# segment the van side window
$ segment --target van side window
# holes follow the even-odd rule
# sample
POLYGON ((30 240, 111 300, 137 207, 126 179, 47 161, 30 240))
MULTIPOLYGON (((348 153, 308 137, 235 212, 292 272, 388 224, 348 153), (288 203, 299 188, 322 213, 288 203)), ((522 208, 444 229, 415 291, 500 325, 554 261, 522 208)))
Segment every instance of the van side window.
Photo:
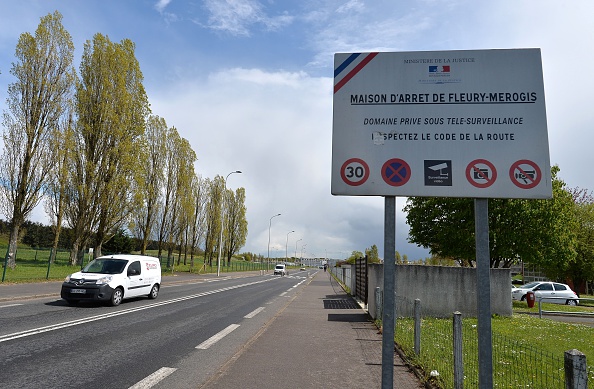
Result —
POLYGON ((140 261, 133 261, 135 262, 131 263, 128 269, 128 275, 140 275, 141 273, 141 266, 140 261))

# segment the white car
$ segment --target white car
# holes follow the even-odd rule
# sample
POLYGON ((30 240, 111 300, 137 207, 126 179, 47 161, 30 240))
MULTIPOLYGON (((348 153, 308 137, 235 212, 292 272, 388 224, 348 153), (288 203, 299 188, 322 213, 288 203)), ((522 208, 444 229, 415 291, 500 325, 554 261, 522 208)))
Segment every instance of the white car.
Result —
POLYGON ((82 270, 67 276, 62 285, 61 297, 71 304, 75 304, 81 301, 101 301, 108 302, 113 306, 119 305, 123 299, 145 296, 152 300, 158 297, 161 281, 161 270, 159 258, 137 255, 114 255, 100 257, 93 260, 82 270))
POLYGON ((512 289, 512 300, 521 301, 526 301, 526 294, 530 291, 534 292, 537 303, 542 298, 542 302, 559 304, 574 305, 579 305, 579 297, 568 285, 554 282, 542 281, 536 281, 512 289))
POLYGON ((280 276, 288 275, 288 270, 286 269, 286 265, 282 264, 277 264, 275 267, 274 271, 274 275, 282 275, 280 276))

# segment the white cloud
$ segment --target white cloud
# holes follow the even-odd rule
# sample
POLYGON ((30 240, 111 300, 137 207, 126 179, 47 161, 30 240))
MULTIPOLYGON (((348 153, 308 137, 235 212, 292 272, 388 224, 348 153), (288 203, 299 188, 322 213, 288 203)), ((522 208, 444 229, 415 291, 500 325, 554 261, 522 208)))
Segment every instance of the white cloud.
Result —
MULTIPOLYGON (((290 236, 289 247, 294 254, 296 241, 302 239, 299 244, 307 244, 307 255, 324 256, 327 249, 333 257, 342 257, 354 250, 361 251, 374 244, 381 246, 383 215, 381 198, 365 198, 333 197, 330 193, 331 124, 332 116, 331 79, 311 77, 302 72, 269 72, 259 69, 236 68, 212 74, 205 79, 186 82, 182 85, 171 85, 169 91, 164 91, 151 101, 153 112, 165 118, 169 126, 175 126, 191 143, 198 156, 196 170, 205 177, 223 176, 234 170, 241 170, 243 174, 229 177, 228 188, 246 187, 249 233, 247 245, 242 249, 266 255, 270 217, 278 213, 283 215, 274 219, 271 235, 271 255, 284 255, 287 232, 295 230, 290 236), (375 231, 375 241, 369 238, 369 231, 375 231), (343 253, 336 252, 336 247, 340 247, 343 253)), ((405 234, 400 237, 399 243, 405 241, 405 234)))
POLYGON ((208 18, 208 27, 213 29, 222 31, 239 36, 251 36, 250 29, 253 25, 260 24, 264 25, 267 30, 275 30, 291 23, 294 18, 285 13, 278 16, 269 16, 260 2, 253 0, 205 0, 205 6, 210 14, 208 18))
POLYGON ((158 0, 156 4, 155 5, 155 9, 160 12, 163 12, 166 7, 170 4, 172 0, 158 0))

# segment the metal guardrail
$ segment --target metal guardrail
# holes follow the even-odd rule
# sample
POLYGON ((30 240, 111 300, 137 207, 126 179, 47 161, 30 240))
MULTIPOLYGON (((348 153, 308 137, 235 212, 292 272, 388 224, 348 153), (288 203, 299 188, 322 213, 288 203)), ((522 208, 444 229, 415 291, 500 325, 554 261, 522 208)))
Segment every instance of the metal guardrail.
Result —
MULTIPOLYGON (((543 310, 542 307, 543 300, 569 300, 565 297, 536 297, 537 303, 538 301, 539 318, 542 318, 543 313, 546 314, 560 314, 564 315, 583 316, 589 317, 590 316, 594 316, 594 312, 583 312, 563 311, 559 311, 543 310)), ((590 301, 594 302, 594 299, 590 298, 578 298, 579 302, 586 301, 590 301)))

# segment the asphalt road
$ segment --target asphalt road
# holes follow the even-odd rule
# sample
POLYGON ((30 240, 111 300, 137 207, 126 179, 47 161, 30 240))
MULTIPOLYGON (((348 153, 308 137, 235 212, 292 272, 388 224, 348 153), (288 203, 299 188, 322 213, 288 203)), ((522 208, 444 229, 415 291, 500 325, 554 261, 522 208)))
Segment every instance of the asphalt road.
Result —
POLYGON ((34 388, 148 388, 158 381, 156 388, 179 388, 198 387, 210 377, 288 303, 306 279, 302 276, 279 277, 269 274, 235 279, 219 279, 209 282, 195 282, 164 286, 156 300, 141 299, 125 300, 118 308, 95 304, 82 304, 72 307, 54 297, 0 303, 0 388, 34 388))

